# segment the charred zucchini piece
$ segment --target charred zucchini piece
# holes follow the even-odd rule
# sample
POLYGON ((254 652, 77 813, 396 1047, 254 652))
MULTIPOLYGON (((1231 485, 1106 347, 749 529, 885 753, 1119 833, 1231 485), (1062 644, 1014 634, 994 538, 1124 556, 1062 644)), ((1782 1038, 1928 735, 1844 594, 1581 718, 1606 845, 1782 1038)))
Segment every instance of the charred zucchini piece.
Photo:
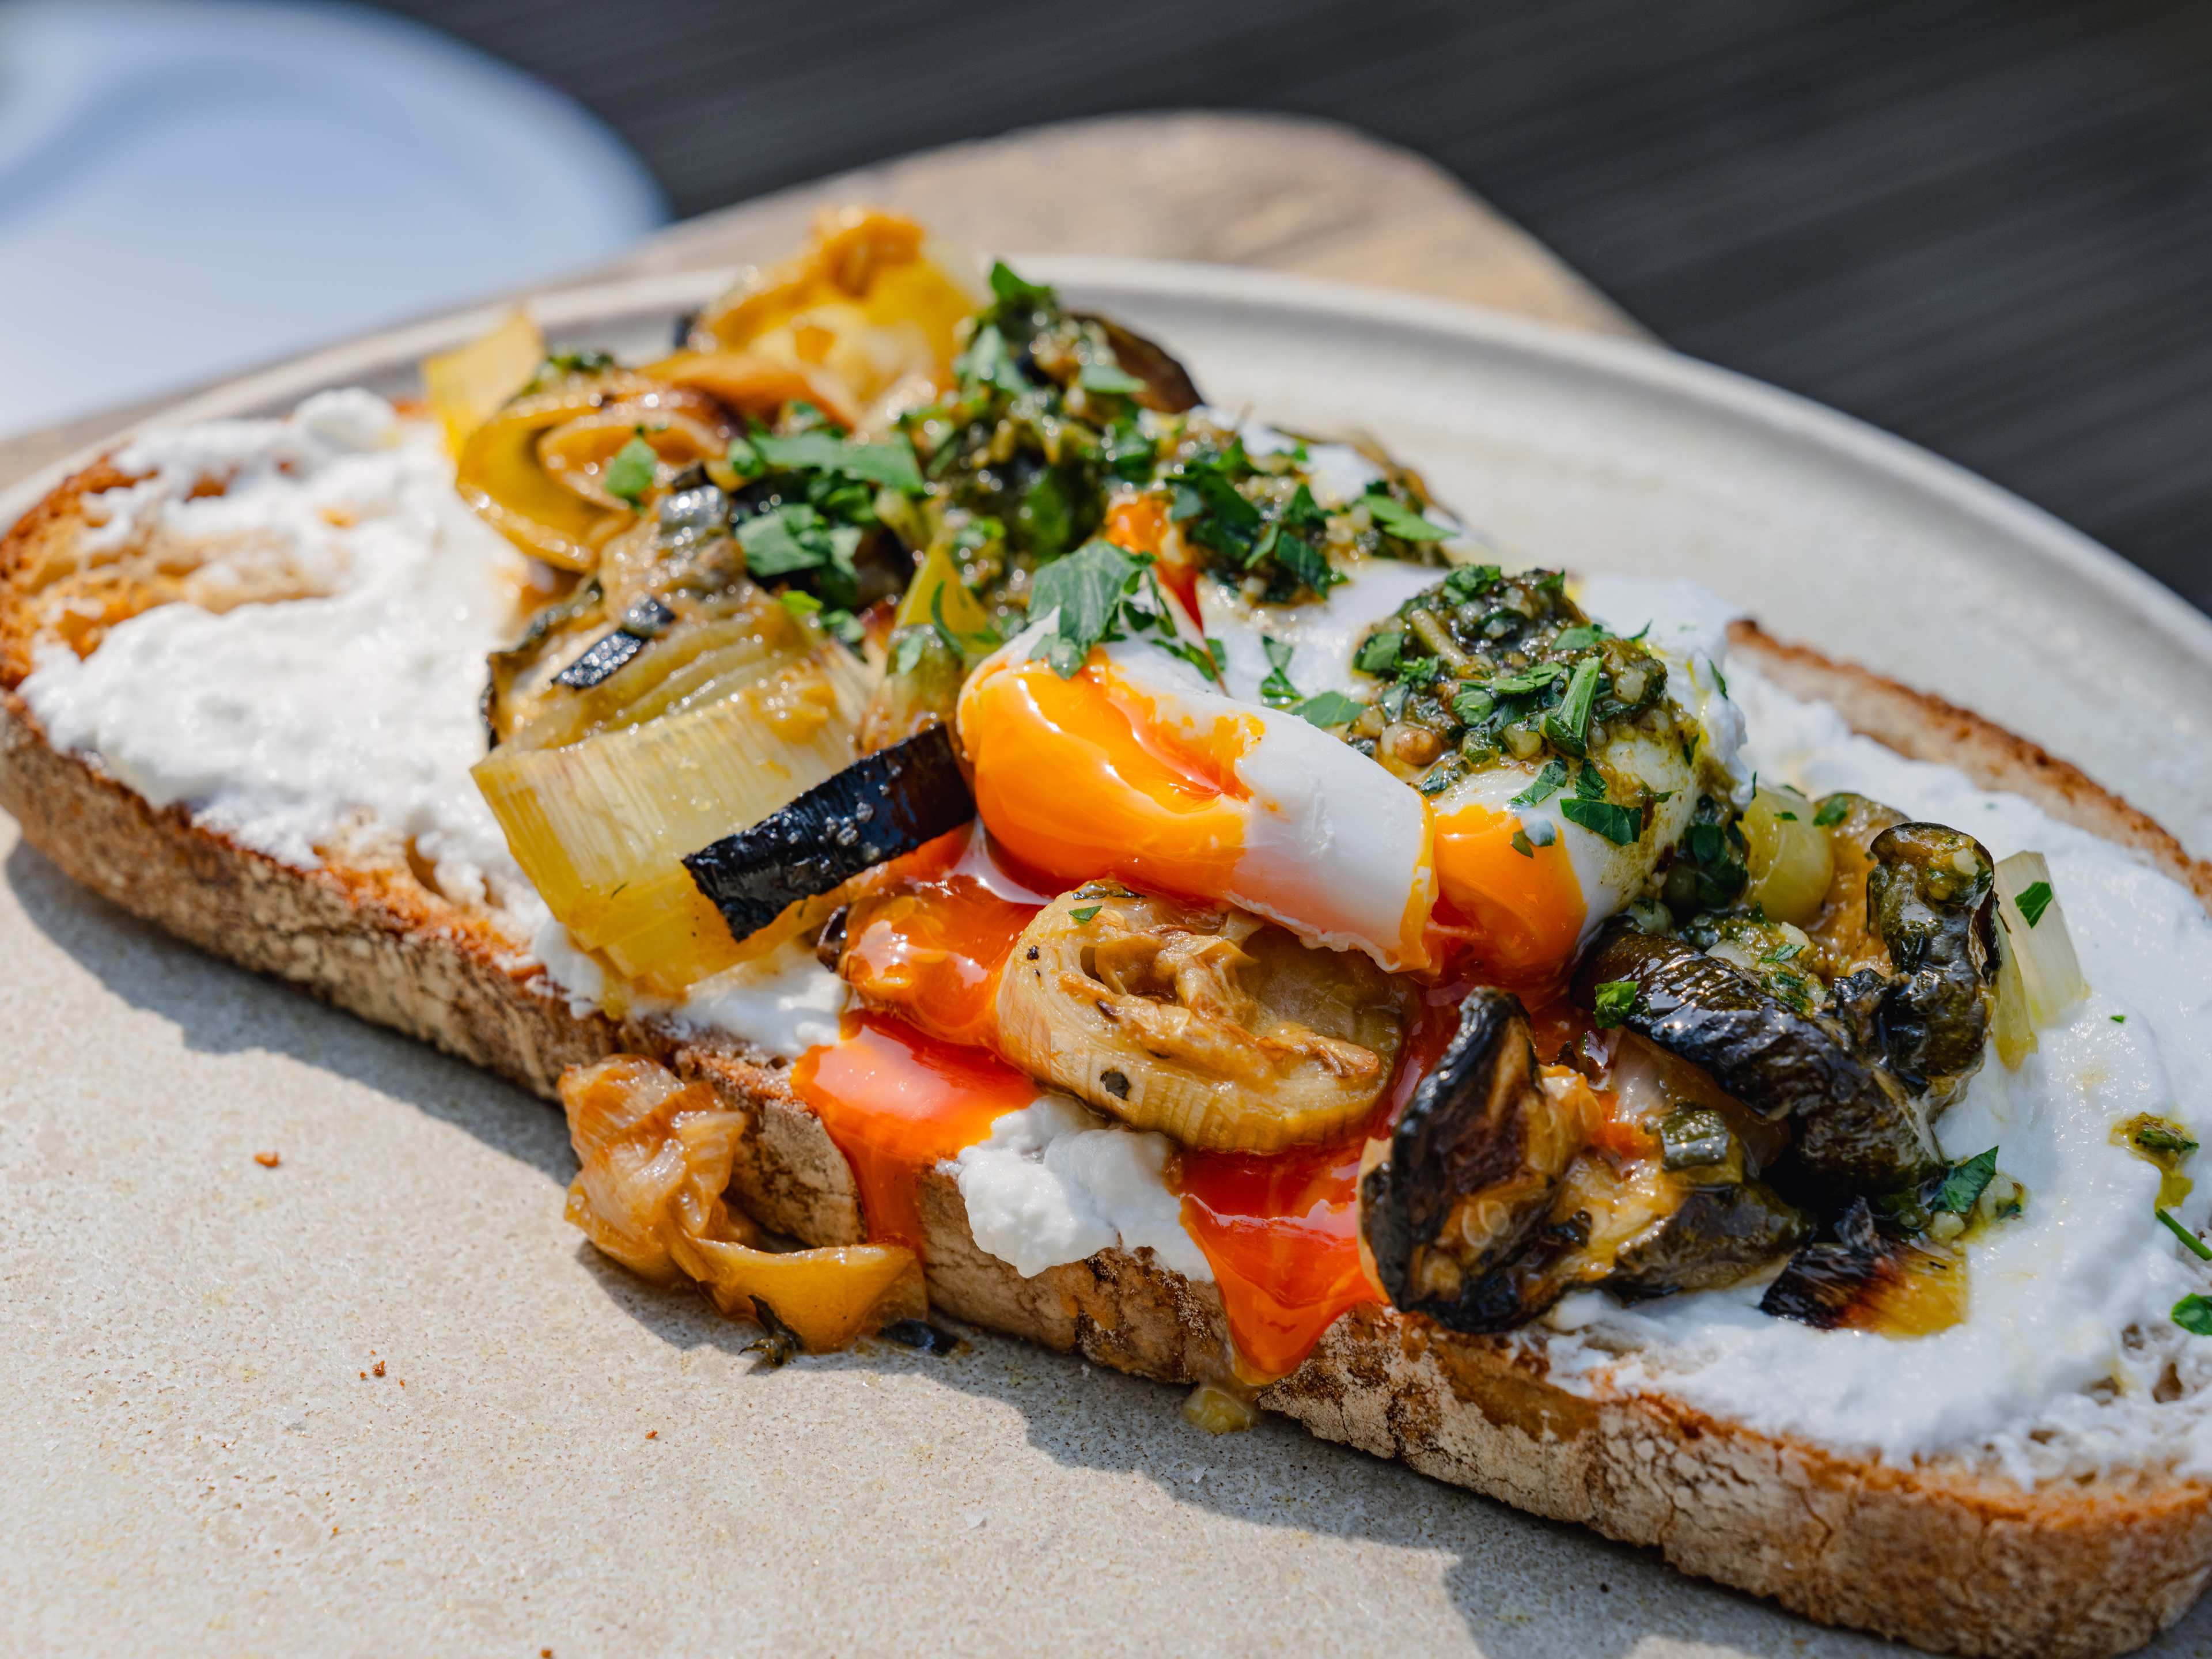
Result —
POLYGON ((830 891, 851 877, 971 821, 975 811, 948 728, 935 726, 914 738, 864 757, 756 824, 683 858, 696 885, 722 913, 734 936, 742 939, 764 927, 794 902, 830 891))
POLYGON ((1960 831, 1929 823, 1910 823, 1887 829, 1871 844, 1875 865, 1866 883, 1869 926, 1885 942, 1895 974, 1872 995, 1864 972, 1837 988, 1838 1006, 1870 1011, 1875 1032, 1892 1068, 1938 1113, 1959 1095, 1982 1062, 1994 998, 1996 949, 1993 860, 1978 842, 1960 831))
POLYGON ((1677 1209, 1618 1249, 1613 1272, 1601 1281, 1603 1288, 1625 1303, 1723 1286, 1801 1246, 1813 1231, 1808 1218, 1761 1182, 1738 1180, 1690 1186, 1677 1209))
POLYGON ((1888 1235, 1878 1228, 1868 1200, 1861 1198, 1850 1207, 1836 1224, 1833 1238, 1805 1244, 1762 1297, 1760 1311, 1824 1329, 1855 1328, 1894 1337, 1918 1336, 1945 1328, 1966 1316, 1967 1267, 1963 1255, 1888 1235))
POLYGON ((1133 400, 1142 407, 1163 414, 1180 414, 1199 405, 1204 400, 1184 366, 1160 345, 1106 318, 1072 313, 1076 321, 1095 323, 1101 328, 1119 368, 1144 384, 1142 390, 1133 394, 1133 400))
MULTIPOLYGON (((1518 1000, 1504 992, 1479 988, 1463 1004, 1459 1029, 1438 1066, 1421 1084, 1392 1134, 1388 1160, 1366 1173, 1362 1184, 1362 1226, 1382 1284, 1395 1305, 1467 1332, 1504 1328, 1525 1319, 1516 1284, 1496 1270, 1513 1261, 1542 1229, 1561 1176, 1587 1137, 1587 1125, 1560 1112, 1540 1085, 1528 1019, 1518 1000)), ((1541 1241, 1556 1255, 1580 1243, 1571 1225, 1560 1237, 1541 1241)))
POLYGON ((1708 1072, 1721 1090, 1768 1121, 1792 1120, 1796 1137, 1791 1158, 1801 1169, 1820 1181, 1858 1189, 1888 1189, 1922 1180, 1942 1162, 1924 1108, 1887 1069, 1865 1060, 1835 1021, 1789 1009, 1742 969, 1675 939, 1644 933, 1624 918, 1609 924, 1586 954, 1575 981, 1577 1000, 1590 1008, 1600 985, 1629 980, 1638 989, 1622 1022, 1643 1036, 1708 1072))

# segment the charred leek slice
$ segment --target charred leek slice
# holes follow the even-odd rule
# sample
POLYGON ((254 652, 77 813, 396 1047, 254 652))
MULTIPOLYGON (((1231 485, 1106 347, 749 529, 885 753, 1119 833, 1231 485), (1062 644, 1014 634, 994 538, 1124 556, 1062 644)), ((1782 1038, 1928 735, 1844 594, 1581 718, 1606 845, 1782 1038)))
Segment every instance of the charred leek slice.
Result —
POLYGON ((2040 853, 2023 852, 1996 865, 1996 912, 2002 932, 2002 959, 1997 972, 1991 1026, 1999 1056, 2006 1066, 2016 1067, 2039 1047, 2038 1030, 2052 1024, 2087 992, 2063 912, 2051 885, 2047 861, 2040 853))
POLYGON ((680 860, 737 826, 752 824, 853 762, 856 726, 868 693, 868 671, 840 646, 826 642, 744 688, 709 703, 549 750, 503 745, 475 767, 474 775, 526 874, 575 940, 656 994, 670 995, 739 958, 738 943, 694 889, 680 860))
POLYGON ((1139 1128, 1161 1130, 1187 1146, 1261 1154, 1345 1134, 1365 1121, 1390 1078, 1405 1025, 1402 996, 1394 981, 1360 954, 1309 949, 1286 931, 1242 912, 1184 905, 1104 884, 1063 895, 1034 918, 1017 940, 996 997, 1000 1049, 1011 1062, 1139 1128))

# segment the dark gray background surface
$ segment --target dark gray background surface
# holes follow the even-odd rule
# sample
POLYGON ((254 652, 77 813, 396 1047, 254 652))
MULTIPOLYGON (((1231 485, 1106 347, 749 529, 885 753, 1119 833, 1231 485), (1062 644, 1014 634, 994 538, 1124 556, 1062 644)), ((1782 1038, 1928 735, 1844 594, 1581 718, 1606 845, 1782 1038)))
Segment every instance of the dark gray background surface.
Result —
POLYGON ((1338 118, 1434 157, 1527 227, 1671 345, 1816 398, 1923 443, 2040 502, 2211 609, 2212 439, 2212 4, 2204 0, 1562 0, 1521 5, 1447 0, 387 0, 568 89, 630 140, 686 215, 911 149, 1035 123, 1130 108, 1256 107, 1338 118))

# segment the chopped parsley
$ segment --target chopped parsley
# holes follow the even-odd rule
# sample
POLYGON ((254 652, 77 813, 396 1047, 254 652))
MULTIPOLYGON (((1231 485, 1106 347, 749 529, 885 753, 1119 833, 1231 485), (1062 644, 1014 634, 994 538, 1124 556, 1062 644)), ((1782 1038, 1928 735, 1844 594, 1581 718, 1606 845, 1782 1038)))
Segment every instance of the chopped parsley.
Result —
POLYGON ((2185 1331, 2202 1336, 2212 1336, 2212 1301, 2203 1295, 2192 1293, 2183 1297, 2173 1305, 2170 1316, 2173 1323, 2185 1331))
POLYGON ((1510 798, 1509 805, 1516 807, 1530 806, 1540 804, 1563 788, 1568 781, 1566 768, 1561 761, 1555 757, 1547 760, 1532 781, 1522 791, 1510 798))
POLYGON ((1601 1028, 1617 1027, 1625 1022, 1635 1010, 1640 997, 1640 985, 1634 980, 1620 980, 1600 983, 1595 988, 1593 1006, 1593 1020, 1601 1028))
POLYGON ((2020 893, 2015 902, 2018 909, 2031 928, 2037 926, 2053 901, 2054 893, 2049 882, 2039 881, 2029 885, 2020 893))
POLYGON ((1584 657, 1574 668, 1565 696, 1558 707, 1547 714, 1543 724, 1544 734, 1559 748, 1578 757, 1586 753, 1590 721, 1601 670, 1595 657, 1584 657))
POLYGON ((1996 1172, 1997 1148, 1994 1147, 1954 1164, 1943 1178, 1928 1206, 1932 1210, 1962 1216, 1970 1213, 1996 1172))
POLYGON ((1095 540, 1040 568, 1032 586, 1030 610, 1038 617, 1058 610, 1055 632, 1041 644, 1040 652, 1062 678, 1070 678, 1080 668, 1093 646, 1114 635, 1122 599, 1133 590, 1149 560, 1129 554, 1109 542, 1095 540))
POLYGON ((1263 635, 1261 644, 1271 670, 1258 688, 1261 701, 1271 708, 1295 708, 1306 701, 1290 679, 1288 672, 1294 648, 1291 643, 1263 635))
POLYGON ((1096 903, 1075 907, 1069 912, 1071 920, 1078 926, 1086 925, 1097 916, 1103 907, 1096 903))
POLYGON ((1389 674, 1395 670, 1400 659, 1403 638, 1401 632, 1386 629, 1372 633, 1361 643, 1355 655, 1353 665, 1358 671, 1375 675, 1389 674))
POLYGON ((758 580, 807 572, 817 573, 824 601, 849 610, 857 597, 857 574, 854 561, 863 532, 857 526, 831 523, 814 506, 793 501, 744 520, 737 526, 737 538, 745 553, 748 569, 758 580))
POLYGON ((1396 500, 1388 493, 1388 484, 1377 480, 1359 503, 1366 507, 1376 525, 1388 533, 1408 542, 1425 543, 1445 540, 1454 532, 1433 522, 1414 509, 1396 500))
POLYGON ((657 451, 644 439, 641 430, 624 444, 606 464, 602 480, 607 492, 636 507, 657 477, 659 459, 657 451))
POLYGON ((1293 712, 1314 725, 1325 728, 1339 727, 1357 720, 1364 711, 1366 705, 1341 693, 1332 690, 1322 692, 1298 704, 1293 712))
POLYGON ((1840 794, 1829 796, 1818 806, 1813 820, 1817 828, 1831 828, 1840 823, 1850 814, 1850 804, 1849 797, 1840 794))
POLYGON ((1642 807, 1627 807, 1607 801, 1586 799, 1578 796, 1562 799, 1559 809, 1564 818, 1617 845, 1630 845, 1638 840, 1642 832, 1644 815, 1642 807))
POLYGON ((742 471, 777 471, 797 472, 818 471, 920 495, 926 487, 913 450, 903 440, 862 443, 822 428, 783 437, 763 432, 732 443, 731 462, 742 471), (755 465, 742 465, 737 451, 742 443, 755 465))

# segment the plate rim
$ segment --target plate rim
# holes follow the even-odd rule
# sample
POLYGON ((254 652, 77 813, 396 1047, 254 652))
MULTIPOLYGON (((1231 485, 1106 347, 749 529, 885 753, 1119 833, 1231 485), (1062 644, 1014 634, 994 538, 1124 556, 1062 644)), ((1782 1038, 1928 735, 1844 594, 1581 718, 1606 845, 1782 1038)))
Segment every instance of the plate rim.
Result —
MULTIPOLYGON (((2212 666, 2212 618, 2079 529, 2001 486, 1907 440, 1811 398, 1648 341, 1577 330, 1464 301, 1252 267, 1093 254, 1008 254, 1005 257, 1051 282, 1248 310, 1271 310, 1296 319, 1425 334, 1635 386, 1644 392, 1683 400, 1837 458, 1969 518, 2090 586, 2184 653, 2212 666)), ((747 266, 733 264, 590 282, 453 310, 283 360, 185 397, 27 476, 0 494, 0 533, 70 473, 146 427, 234 415, 242 409, 344 383, 398 360, 422 356, 484 331, 520 307, 550 329, 577 329, 598 319, 660 308, 676 312, 712 298, 747 266)))

